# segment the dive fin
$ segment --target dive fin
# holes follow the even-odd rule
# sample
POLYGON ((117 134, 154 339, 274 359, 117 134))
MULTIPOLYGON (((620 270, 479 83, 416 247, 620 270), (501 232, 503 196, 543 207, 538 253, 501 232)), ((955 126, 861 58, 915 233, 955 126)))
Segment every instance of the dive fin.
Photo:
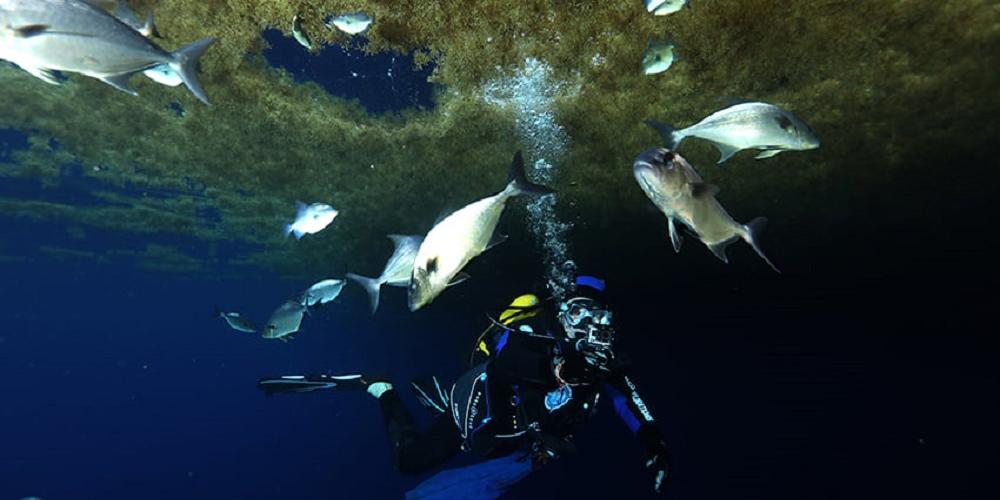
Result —
POLYGON ((461 283, 469 279, 470 275, 464 272, 460 272, 448 283, 447 288, 461 283))
POLYGON ((109 76, 101 78, 102 81, 124 92, 134 96, 139 94, 129 86, 128 81, 135 73, 126 73, 124 74, 109 76))
POLYGON ((720 153, 720 158, 717 162, 718 165, 726 161, 739 151, 740 149, 736 147, 720 143, 712 143, 716 146, 720 153))
POLYGON ((755 159, 764 159, 773 157, 785 151, 781 149, 769 149, 762 152, 755 156, 755 159))
POLYGON ((686 136, 680 131, 675 130, 673 126, 665 123, 650 119, 643 122, 658 132, 663 140, 665 147, 671 150, 675 150, 686 136))
POLYGON ((514 155, 508 178, 508 185, 506 189, 511 191, 512 196, 524 195, 539 196, 554 194, 554 190, 548 187, 530 182, 527 178, 521 151, 519 150, 514 155))
POLYGON ((764 261, 776 272, 781 274, 781 272, 769 259, 764 253, 758 242, 760 236, 767 224, 767 219, 764 217, 757 217, 744 226, 745 232, 745 240, 764 261))
POLYGON ((197 78, 196 66, 200 57, 215 40, 212 36, 192 43, 173 52, 173 60, 169 65, 181 78, 184 83, 193 94, 206 105, 210 105, 206 95, 197 78))
POLYGON ((446 413, 450 403, 447 393, 443 389, 435 376, 429 377, 423 377, 413 380, 410 384, 414 391, 418 401, 435 415, 446 413))
POLYGON ((668 221, 670 237, 672 242, 675 253, 679 253, 681 248, 682 240, 683 242, 681 235, 677 231, 673 217, 669 217, 668 221))
POLYGON ((380 296, 380 288, 382 283, 379 279, 367 277, 351 273, 346 273, 345 277, 359 284, 369 294, 371 307, 370 305, 371 314, 375 314, 379 304, 380 296))
POLYGON ((263 378, 259 380, 257 386, 268 395, 283 393, 303 393, 327 390, 364 390, 367 386, 361 374, 339 376, 319 375, 290 375, 278 377, 263 378))

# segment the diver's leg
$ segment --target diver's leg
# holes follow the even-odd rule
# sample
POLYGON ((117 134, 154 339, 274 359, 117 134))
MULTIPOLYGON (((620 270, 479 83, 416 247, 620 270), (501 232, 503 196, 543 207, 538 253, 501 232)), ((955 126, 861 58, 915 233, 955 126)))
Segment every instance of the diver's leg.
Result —
POLYGON ((381 392, 377 397, 382 410, 393 453, 395 463, 399 471, 404 474, 418 474, 441 465, 460 451, 461 441, 457 428, 448 414, 437 415, 428 431, 418 432, 411 415, 396 392, 390 388, 381 392))

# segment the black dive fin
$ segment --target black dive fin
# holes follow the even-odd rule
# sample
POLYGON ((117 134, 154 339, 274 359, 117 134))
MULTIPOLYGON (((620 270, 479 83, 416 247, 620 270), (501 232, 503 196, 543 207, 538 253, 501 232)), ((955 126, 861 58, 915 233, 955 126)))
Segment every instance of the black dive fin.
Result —
POLYGON ((277 377, 263 378, 258 381, 257 387, 268 395, 283 393, 303 393, 327 390, 343 391, 352 390, 362 390, 367 389, 367 384, 360 373, 340 376, 320 375, 289 375, 277 377))

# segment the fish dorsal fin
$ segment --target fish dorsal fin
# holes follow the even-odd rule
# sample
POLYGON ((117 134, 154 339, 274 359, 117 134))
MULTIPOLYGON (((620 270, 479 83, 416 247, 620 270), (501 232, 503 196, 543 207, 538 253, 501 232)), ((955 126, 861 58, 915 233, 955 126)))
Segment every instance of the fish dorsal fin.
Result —
POLYGON ((713 184, 701 182, 691 183, 691 193, 694 198, 701 198, 707 196, 713 196, 717 195, 719 191, 719 187, 713 184))
POLYGON ((470 275, 464 272, 460 272, 448 283, 447 287, 453 286, 463 282, 469 279, 470 275))
POLYGON ((134 96, 139 94, 129 86, 128 82, 129 78, 135 73, 126 73, 124 74, 109 76, 101 78, 102 81, 124 92, 134 96))

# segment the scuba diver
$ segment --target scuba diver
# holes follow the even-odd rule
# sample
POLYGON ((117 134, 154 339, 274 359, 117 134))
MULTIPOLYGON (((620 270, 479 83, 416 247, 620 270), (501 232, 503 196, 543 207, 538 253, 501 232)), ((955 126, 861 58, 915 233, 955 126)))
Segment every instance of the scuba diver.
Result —
POLYGON ((572 436, 594 412, 602 393, 609 397, 617 414, 646 448, 645 464, 653 473, 653 489, 659 494, 668 472, 668 452, 651 414, 627 373, 629 364, 613 349, 615 337, 611 311, 601 300, 606 283, 592 276, 578 276, 570 299, 542 301, 532 294, 519 296, 479 338, 469 364, 474 365, 446 392, 435 377, 410 382, 419 401, 435 415, 428 429, 421 432, 388 378, 363 375, 292 375, 261 379, 257 386, 267 394, 351 390, 364 390, 379 400, 397 468, 403 474, 419 474, 439 466, 462 451, 474 451, 486 458, 505 457, 525 450, 534 468, 573 450, 572 436))

